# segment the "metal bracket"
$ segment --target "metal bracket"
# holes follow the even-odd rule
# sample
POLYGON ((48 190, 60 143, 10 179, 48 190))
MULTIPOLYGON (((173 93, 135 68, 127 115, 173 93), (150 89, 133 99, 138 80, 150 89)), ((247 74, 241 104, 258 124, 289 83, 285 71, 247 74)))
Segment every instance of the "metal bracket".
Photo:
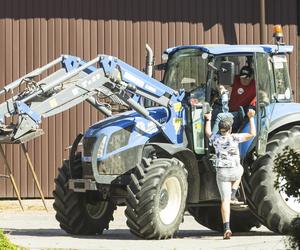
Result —
POLYGON ((97 187, 96 182, 89 179, 70 179, 68 183, 69 185, 69 189, 74 191, 75 192, 86 192, 87 190, 91 190, 96 191, 97 189, 97 187))

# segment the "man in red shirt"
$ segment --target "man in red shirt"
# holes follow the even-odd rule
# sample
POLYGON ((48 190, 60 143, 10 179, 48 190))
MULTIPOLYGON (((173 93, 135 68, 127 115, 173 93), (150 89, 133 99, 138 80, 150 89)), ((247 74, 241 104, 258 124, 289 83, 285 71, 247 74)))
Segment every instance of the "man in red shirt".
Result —
MULTIPOLYGON (((233 130, 237 130, 242 123, 243 115, 240 113, 245 111, 240 108, 241 107, 255 106, 256 98, 256 91, 255 82, 253 74, 253 69, 249 66, 243 66, 240 71, 239 76, 236 76, 233 83, 230 96, 229 103, 224 102, 222 101, 224 107, 221 109, 225 110, 229 110, 229 112, 222 112, 217 115, 212 132, 217 134, 219 122, 225 117, 233 120, 233 130)), ((225 95, 229 95, 228 90, 225 89, 224 86, 220 85, 220 92, 223 100, 228 99, 225 95)))
POLYGON ((253 70, 250 66, 245 66, 241 68, 239 76, 236 76, 232 87, 231 94, 229 102, 229 110, 230 112, 234 112, 239 111, 240 106, 241 107, 250 106, 248 105, 255 106, 253 104, 256 94, 255 81, 253 78, 253 70))

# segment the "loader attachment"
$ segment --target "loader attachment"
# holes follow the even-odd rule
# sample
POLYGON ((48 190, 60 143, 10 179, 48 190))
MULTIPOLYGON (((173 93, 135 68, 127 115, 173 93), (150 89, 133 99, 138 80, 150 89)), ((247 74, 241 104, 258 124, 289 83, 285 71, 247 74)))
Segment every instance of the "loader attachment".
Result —
POLYGON ((103 71, 93 66, 99 61, 99 56, 88 62, 86 62, 74 56, 64 55, 46 65, 31 72, 9 84, 0 90, 0 95, 11 92, 13 97, 0 104, 0 144, 7 143, 23 143, 43 134, 43 130, 39 128, 42 119, 62 112, 86 100, 92 105, 107 116, 111 116, 111 111, 105 103, 99 102, 95 96, 101 94, 106 97, 108 96, 116 103, 126 105, 108 89, 102 85, 108 80, 104 75, 103 71), (59 66, 60 63, 61 68, 44 78, 40 77, 43 73, 51 68, 59 66), (16 122, 6 124, 9 119, 16 122))
POLYGON ((115 57, 104 55, 99 55, 90 61, 86 62, 76 57, 63 55, 50 63, 29 73, 23 77, 9 84, 0 90, 0 95, 9 92, 13 93, 12 97, 0 105, 0 143, 23 143, 44 133, 39 127, 42 119, 62 112, 69 109, 82 102, 86 101, 98 110, 108 116, 112 114, 110 107, 103 98, 110 98, 113 103, 133 109, 149 120, 162 130, 173 143, 182 143, 181 135, 182 129, 184 113, 181 102, 185 94, 184 91, 176 91, 122 61, 115 57), (149 115, 149 111, 143 106, 143 98, 165 107, 169 108, 169 118, 162 124, 149 115), (46 77, 42 78, 42 73, 60 63, 62 67, 46 77), (14 122, 9 123, 8 117, 14 122))

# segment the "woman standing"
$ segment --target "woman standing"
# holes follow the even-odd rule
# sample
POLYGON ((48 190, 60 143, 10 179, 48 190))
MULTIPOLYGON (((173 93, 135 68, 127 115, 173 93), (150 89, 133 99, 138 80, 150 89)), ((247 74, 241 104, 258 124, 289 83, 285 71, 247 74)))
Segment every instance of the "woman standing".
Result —
POLYGON ((249 119, 250 125, 249 133, 232 133, 232 128, 233 120, 227 117, 221 120, 218 126, 219 130, 217 134, 213 134, 211 130, 211 113, 205 114, 206 121, 205 130, 206 136, 209 138, 215 149, 217 158, 216 163, 216 179, 221 198, 221 211, 224 233, 224 239, 230 239, 232 233, 230 229, 230 203, 234 203, 237 201, 236 197, 236 193, 240 183, 243 172, 243 168, 240 163, 239 143, 252 139, 256 134, 254 120, 255 110, 250 109, 247 114, 249 119))

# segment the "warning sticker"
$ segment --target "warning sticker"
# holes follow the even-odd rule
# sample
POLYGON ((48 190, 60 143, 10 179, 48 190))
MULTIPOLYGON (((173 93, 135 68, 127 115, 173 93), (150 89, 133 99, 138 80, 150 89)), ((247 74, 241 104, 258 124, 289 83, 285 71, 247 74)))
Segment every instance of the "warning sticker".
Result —
POLYGON ((173 125, 175 129, 176 134, 179 134, 181 128, 182 122, 182 118, 174 118, 173 121, 173 125))
POLYGON ((57 106, 57 102, 55 98, 51 100, 50 99, 49 104, 51 108, 55 108, 57 106))
POLYGON ((175 112, 180 112, 182 110, 182 106, 181 102, 178 102, 173 104, 175 112))

